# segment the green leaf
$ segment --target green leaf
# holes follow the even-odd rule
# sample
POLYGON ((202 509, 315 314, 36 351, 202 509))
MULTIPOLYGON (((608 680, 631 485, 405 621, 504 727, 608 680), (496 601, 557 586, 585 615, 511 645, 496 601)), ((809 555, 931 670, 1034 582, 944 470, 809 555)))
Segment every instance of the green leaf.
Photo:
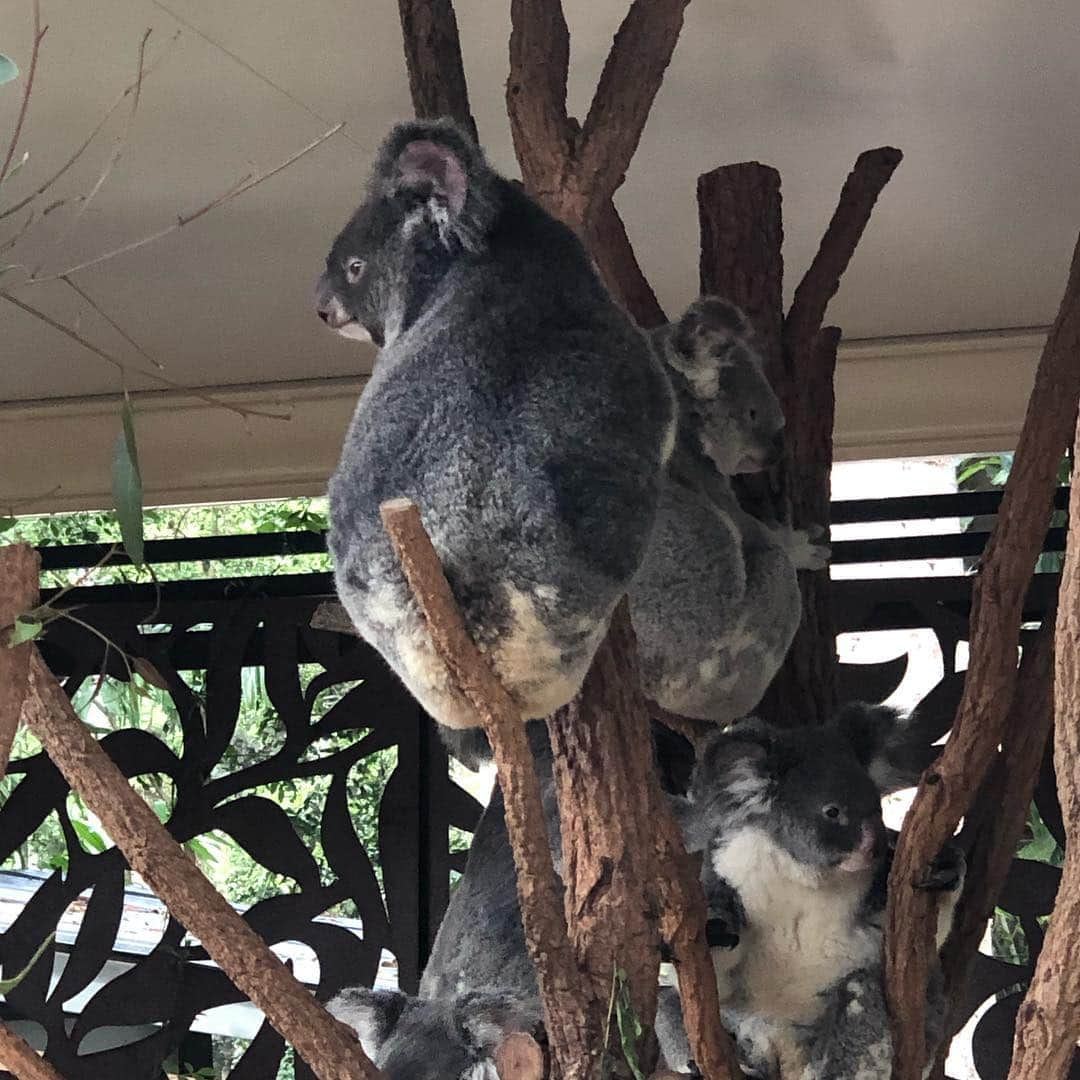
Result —
POLYGON ((43 623, 40 619, 25 615, 18 617, 10 633, 8 641, 8 647, 13 648, 23 643, 34 640, 42 633, 43 623))
POLYGON ((143 505, 142 481, 139 468, 134 423, 134 414, 130 402, 125 400, 121 413, 123 429, 115 444, 112 467, 112 489, 115 511, 120 527, 125 550, 136 566, 142 566, 144 562, 143 505))
POLYGON ((106 849, 107 844, 103 836, 83 821, 72 818, 71 823, 80 842, 84 848, 96 853, 101 853, 106 849))
POLYGON ((10 58, 4 54, 0 53, 0 85, 12 81, 18 77, 19 71, 17 64, 10 58))
MULTIPOLYGON (((0 535, 9 531, 17 525, 17 519, 13 517, 0 517, 0 535)), ((3 268, 0 268, 0 273, 3 273, 3 268)))
MULTIPOLYGON (((30 151, 25 151, 19 160, 11 166, 3 180, 3 184, 9 182, 25 165, 28 161, 30 156, 30 151)), ((11 267, 5 267, 6 270, 11 267)))
POLYGON ((37 950, 26 966, 17 974, 9 979, 0 979, 0 994, 6 995, 24 980, 41 957, 52 944, 56 936, 54 931, 45 940, 37 950))

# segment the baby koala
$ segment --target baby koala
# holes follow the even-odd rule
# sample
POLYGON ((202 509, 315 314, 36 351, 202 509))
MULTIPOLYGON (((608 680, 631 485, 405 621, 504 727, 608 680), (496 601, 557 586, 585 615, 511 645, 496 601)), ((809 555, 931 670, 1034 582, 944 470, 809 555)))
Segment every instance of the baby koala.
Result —
POLYGON ((768 381, 749 320, 737 307, 715 296, 695 302, 678 321, 653 333, 654 346, 665 363, 675 393, 678 417, 677 445, 669 463, 652 537, 630 595, 646 693, 667 711, 722 724, 750 713, 760 700, 786 655, 801 618, 801 599, 795 570, 823 568, 829 548, 812 543, 808 534, 785 525, 768 525, 742 510, 731 487, 729 476, 762 470, 777 462, 782 451, 784 416, 768 381))
POLYGON ((673 397, 662 366, 644 338, 606 291, 575 234, 487 165, 482 152, 466 134, 449 122, 410 122, 395 127, 379 153, 365 200, 334 241, 317 292, 317 311, 328 326, 349 337, 371 339, 382 351, 357 407, 330 488, 330 547, 339 596, 360 634, 379 651, 427 711, 442 725, 462 729, 480 724, 476 712, 455 687, 433 646, 380 520, 379 506, 401 496, 417 504, 471 636, 527 718, 546 716, 571 699, 580 686, 615 606, 640 567, 654 520, 661 477, 674 441, 673 397))
MULTIPOLYGON (((703 881, 711 918, 721 920, 736 945, 712 950, 725 1025, 734 1033, 745 1068, 751 1075, 786 1080, 889 1080, 892 1052, 881 975, 882 922, 889 857, 881 811, 881 795, 912 784, 936 755, 917 716, 908 719, 881 707, 854 705, 840 711, 831 727, 780 729, 752 719, 737 723, 708 742, 697 764, 689 796, 676 804, 689 849, 704 852, 703 881)), ((945 850, 922 887, 944 891, 938 929, 939 947, 947 935, 963 875, 963 854, 951 847, 945 850)), ((665 1059, 671 1068, 687 1071, 690 1063, 675 990, 663 993, 657 1027, 665 1059)), ((941 1037, 939 1009, 931 1008, 928 1045, 932 1051, 941 1037)))

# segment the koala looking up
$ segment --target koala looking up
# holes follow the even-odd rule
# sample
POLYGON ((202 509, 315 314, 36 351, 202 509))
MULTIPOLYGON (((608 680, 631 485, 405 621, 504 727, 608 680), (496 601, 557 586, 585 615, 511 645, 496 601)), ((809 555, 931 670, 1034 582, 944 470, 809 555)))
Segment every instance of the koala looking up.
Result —
POLYGON ((678 408, 678 437, 661 494, 655 529, 631 594, 631 611, 638 636, 645 692, 666 710, 722 724, 746 715, 757 706, 787 652, 802 616, 796 569, 821 569, 829 550, 811 543, 808 534, 783 525, 768 525, 742 510, 728 480, 732 474, 759 471, 778 461, 785 418, 765 374, 750 324, 741 311, 723 299, 708 296, 694 303, 678 322, 653 332, 654 345, 667 366, 678 408))
MULTIPOLYGON (((921 724, 889 710, 859 704, 844 708, 830 728, 808 727, 783 730, 750 718, 715 736, 701 752, 688 798, 676 802, 688 849, 704 851, 703 880, 711 917, 722 920, 737 945, 712 951, 726 1024, 737 1038, 747 1068, 753 1075, 808 1080, 889 1080, 891 1049, 880 967, 882 920, 889 861, 881 809, 881 795, 914 783, 935 753, 921 724)), ((939 946, 947 935, 962 878, 963 856, 950 846, 921 887, 948 892, 937 927, 939 946)), ((668 1066, 686 1068, 685 1036, 680 1034, 677 997, 666 991, 657 1027, 668 1066)), ((927 1031, 928 1044, 935 1045, 942 1033, 936 1026, 927 1031)))
POLYGON ((370 337, 381 349, 375 370, 358 404, 330 490, 330 546, 339 596, 361 635, 381 653, 428 712, 451 729, 476 726, 480 719, 452 684, 434 650, 379 519, 379 505, 402 496, 417 503, 468 629, 527 718, 548 715, 576 694, 614 608, 640 566, 654 519, 661 475, 675 438, 671 385, 644 338, 607 294, 577 236, 487 165, 480 149, 458 128, 446 122, 412 122, 395 127, 381 149, 365 200, 333 243, 317 292, 318 313, 330 327, 350 337, 370 337))

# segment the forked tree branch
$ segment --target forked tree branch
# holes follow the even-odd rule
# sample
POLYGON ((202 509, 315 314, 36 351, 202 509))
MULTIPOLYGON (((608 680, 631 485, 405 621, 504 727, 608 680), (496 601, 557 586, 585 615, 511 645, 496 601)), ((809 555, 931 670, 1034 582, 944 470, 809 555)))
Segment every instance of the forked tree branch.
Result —
POLYGON ((29 660, 29 689, 23 703, 22 718, 69 784, 101 822, 129 862, 173 914, 200 941, 227 976, 266 1016, 321 1080, 378 1080, 379 1073, 365 1056, 351 1029, 332 1018, 213 886, 170 835, 76 715, 69 700, 35 648, 29 660))
POLYGON ((16 1080, 63 1080, 50 1064, 41 1057, 19 1036, 0 1019, 0 1066, 11 1071, 16 1080))
MULTIPOLYGON (((1053 913, 1029 990, 1018 1012, 1009 1080, 1039 1080, 1067 1076, 1080 1036, 1080 967, 1076 960, 1080 944, 1080 499, 1070 501, 1070 521, 1056 626, 1054 703, 1054 758, 1066 834, 1065 862, 1053 913)), ((1075 444, 1080 446, 1080 426, 1075 444)))
MULTIPOLYGON (((933 898, 915 886, 956 827, 985 778, 1003 737, 1017 679, 1017 650, 1023 602, 1048 523, 1060 459, 1073 436, 1080 386, 1080 246, 1077 242, 1062 303, 1039 362, 1035 382, 995 526, 974 585, 970 635, 970 662, 953 731, 937 764, 924 774, 900 837, 889 881, 884 960, 895 1053, 895 1080, 919 1080, 926 1054, 923 1039, 927 987, 933 944, 925 929, 933 925, 933 898)), ((1074 843, 1073 859, 1076 864, 1080 843, 1074 843)), ((1063 591, 1061 610, 1069 608, 1063 591)))

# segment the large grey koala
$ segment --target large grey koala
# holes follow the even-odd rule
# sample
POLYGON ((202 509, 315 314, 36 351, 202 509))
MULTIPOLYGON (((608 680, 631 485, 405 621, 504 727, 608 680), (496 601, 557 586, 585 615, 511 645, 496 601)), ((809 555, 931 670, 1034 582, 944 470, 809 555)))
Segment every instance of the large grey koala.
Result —
MULTIPOLYGON (((517 898, 515 866, 507 834, 502 795, 497 785, 474 835, 464 873, 453 893, 422 978, 419 997, 358 987, 343 991, 327 1005, 334 1015, 357 1030, 366 1051, 389 1080, 498 1080, 493 1058, 504 1037, 517 1030, 541 1038, 542 1013, 533 966, 526 947, 517 898)), ((544 725, 532 723, 528 732, 541 788, 553 853, 559 862, 558 814, 551 769, 551 753, 544 725)))
MULTIPOLYGON (((906 718, 881 707, 854 705, 842 709, 830 728, 808 727, 782 730, 752 719, 738 723, 709 741, 696 766, 689 796, 676 804, 689 849, 704 852, 703 879, 711 918, 723 921, 734 945, 712 950, 726 1026, 735 1034, 746 1072, 774 1080, 889 1080, 892 1052, 880 965, 882 925, 889 855, 881 812, 882 794, 912 784, 934 757, 933 736, 918 713, 906 718)), ((948 933, 963 874, 963 854, 949 846, 921 887, 945 891, 937 929, 939 946, 948 933)), ((662 993, 657 1029, 665 1059, 671 1068, 689 1072, 688 1050, 675 990, 662 993)), ((939 978, 931 990, 927 1044, 933 1050, 941 1038, 942 990, 939 978)))
POLYGON ((749 714, 757 705, 787 653, 802 615, 796 570, 824 567, 829 549, 812 543, 807 533, 779 524, 766 524, 741 509, 728 477, 758 471, 775 463, 781 451, 784 416, 767 378, 749 321, 739 309, 721 298, 705 297, 691 306, 678 322, 654 331, 654 343, 667 368, 678 403, 678 435, 660 500, 656 526, 630 598, 641 656, 644 690, 662 707, 678 714, 723 723, 749 714))
POLYGON ((330 489, 330 540, 339 596, 361 635, 377 648, 432 717, 452 729, 476 726, 480 718, 454 687, 433 648, 378 517, 380 503, 405 496, 417 504, 473 638, 527 717, 543 717, 567 702, 578 690, 613 609, 640 566, 654 519, 660 478, 675 439, 671 386, 644 338, 606 292, 576 235, 487 165, 480 149, 456 127, 446 122, 411 122, 396 126, 381 149, 364 201, 333 243, 318 289, 317 310, 329 326, 350 337, 370 337, 381 349, 376 368, 357 406, 330 489))

